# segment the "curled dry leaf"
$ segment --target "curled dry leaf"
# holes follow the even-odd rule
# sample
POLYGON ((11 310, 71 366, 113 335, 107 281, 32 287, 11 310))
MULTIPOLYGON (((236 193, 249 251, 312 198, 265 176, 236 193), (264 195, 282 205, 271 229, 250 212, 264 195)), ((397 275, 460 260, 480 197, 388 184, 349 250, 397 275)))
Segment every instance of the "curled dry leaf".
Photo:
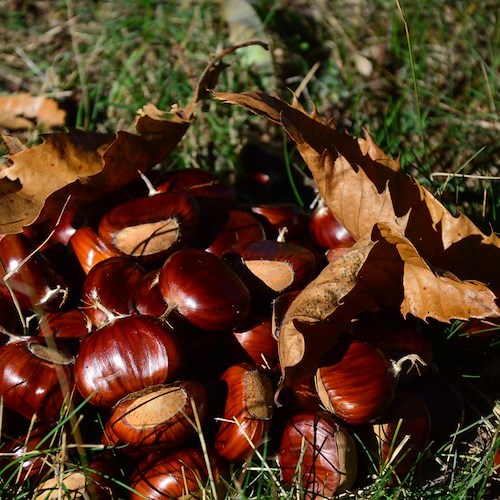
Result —
POLYGON ((5 128, 11 130, 31 129, 37 126, 44 128, 58 127, 64 125, 66 113, 54 99, 41 96, 33 96, 27 92, 22 94, 6 95, 0 96, 0 128, 5 128))
POLYGON ((500 239, 492 233, 489 237, 482 233, 465 215, 453 216, 431 193, 401 170, 400 163, 386 155, 366 133, 366 138, 356 138, 337 130, 329 123, 324 123, 314 112, 308 115, 295 98, 291 106, 279 99, 260 92, 239 93, 216 93, 215 98, 242 106, 274 123, 282 125, 293 140, 312 174, 322 197, 333 214, 357 241, 350 251, 326 267, 320 275, 303 290, 291 304, 281 324, 279 332, 279 350, 284 382, 292 384, 311 373, 355 316, 364 311, 371 311, 384 307, 399 307, 403 315, 411 314, 424 320, 431 318, 444 322, 454 319, 499 318, 498 292, 500 285, 500 239))

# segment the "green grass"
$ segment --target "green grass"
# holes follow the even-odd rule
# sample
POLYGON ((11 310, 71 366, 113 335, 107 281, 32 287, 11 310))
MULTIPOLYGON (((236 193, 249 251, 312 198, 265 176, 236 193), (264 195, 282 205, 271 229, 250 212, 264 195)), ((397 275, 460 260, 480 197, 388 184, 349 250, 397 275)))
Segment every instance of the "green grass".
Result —
MULTIPOLYGON (((498 96, 500 26, 496 1, 452 2, 444 0, 400 1, 407 29, 396 2, 381 0, 310 2, 254 1, 270 40, 275 62, 276 88, 263 89, 288 99, 314 64, 320 62, 302 95, 303 102, 312 101, 322 116, 335 119, 339 127, 359 136, 365 127, 384 150, 400 158, 404 168, 439 197, 447 206, 460 208, 484 230, 499 229, 500 198, 499 193, 500 158, 498 96), (372 67, 364 74, 362 64, 372 67)), ((118 0, 103 2, 76 1, 39 2, 2 0, 0 4, 0 45, 0 92, 29 91, 36 95, 46 93, 66 102, 71 111, 68 125, 102 132, 132 129, 135 112, 149 101, 167 111, 174 103, 186 104, 197 79, 207 62, 223 47, 228 46, 228 33, 217 0, 186 1, 118 0)), ((380 464, 373 463, 372 476, 363 479, 358 498, 487 498, 498 481, 492 474, 492 457, 499 446, 498 419, 483 409, 475 414, 476 398, 483 403, 484 397, 472 383, 466 432, 461 430, 449 445, 435 452, 434 462, 440 471, 426 483, 391 485, 391 475, 378 473, 380 464)), ((207 99, 182 142, 163 168, 198 167, 218 172, 231 180, 242 175, 244 145, 252 142, 270 149, 276 157, 284 157, 289 181, 283 188, 284 197, 308 204, 311 200, 301 196, 301 180, 294 167, 306 171, 298 155, 285 144, 281 132, 239 109, 207 99)), ((266 457, 265 466, 259 458, 232 473, 228 496, 243 498, 272 498, 278 492, 276 463, 266 457)), ((260 88, 263 83, 257 72, 243 65, 237 53, 226 57, 230 65, 221 76, 217 89, 237 91, 260 88)), ((22 458, 0 468, 0 498, 15 491, 18 498, 29 498, 33 486, 15 484, 22 458)), ((59 438, 69 419, 65 416, 40 447, 40 453, 53 458, 65 449, 59 438)), ((70 452, 67 466, 82 466, 78 453, 70 452)), ((295 493, 286 487, 286 496, 295 499, 295 493)), ((473 368, 464 377, 477 375, 473 368)), ((444 350, 452 344, 445 343, 439 347, 444 350)))

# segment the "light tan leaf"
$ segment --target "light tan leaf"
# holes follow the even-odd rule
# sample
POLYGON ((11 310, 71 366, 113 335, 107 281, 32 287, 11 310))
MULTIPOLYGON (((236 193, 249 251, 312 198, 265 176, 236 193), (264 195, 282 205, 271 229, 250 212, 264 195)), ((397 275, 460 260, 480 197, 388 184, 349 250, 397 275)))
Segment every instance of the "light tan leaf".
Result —
POLYGON ((4 128, 12 130, 27 129, 31 129, 35 127, 50 128, 64 125, 66 113, 54 99, 41 96, 36 97, 26 93, 24 94, 4 95, 0 96, 0 128, 4 128))

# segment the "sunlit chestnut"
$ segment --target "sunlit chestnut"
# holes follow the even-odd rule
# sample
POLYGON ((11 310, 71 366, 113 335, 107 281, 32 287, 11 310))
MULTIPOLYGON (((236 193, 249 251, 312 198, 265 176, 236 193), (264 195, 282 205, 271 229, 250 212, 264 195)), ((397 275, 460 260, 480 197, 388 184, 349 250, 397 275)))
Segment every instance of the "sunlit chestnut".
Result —
POLYGON ((25 310, 33 310, 39 308, 50 310, 59 308, 66 300, 69 292, 67 284, 63 280, 42 256, 40 253, 36 252, 28 238, 21 234, 0 235, 0 295, 6 299, 12 301, 12 294, 14 295, 21 308, 25 310), (7 274, 11 275, 6 284, 4 279, 7 274))
POLYGON ((179 344, 172 332, 156 318, 149 316, 133 315, 119 318, 92 332, 82 339, 79 351, 75 363, 75 383, 80 394, 92 404, 109 407, 128 394, 149 386, 176 380, 181 368, 181 356, 179 344))
POLYGON ((212 230, 215 230, 215 234, 211 238, 208 234, 205 239, 209 240, 209 244, 206 248, 207 251, 220 257, 224 251, 229 250, 235 243, 251 242, 265 239, 265 233, 261 222, 253 215, 242 210, 233 209, 229 211, 226 221, 218 227, 212 224, 207 228, 201 229, 207 233, 212 230))
POLYGON ((118 251, 111 247, 102 241, 92 228, 86 226, 78 229, 74 232, 68 242, 86 275, 96 264, 109 258, 118 256, 118 251))
POLYGON ((139 463, 136 469, 132 474, 130 484, 132 490, 130 500, 137 500, 146 498, 150 500, 158 500, 166 498, 202 498, 204 490, 210 498, 213 487, 217 487, 220 480, 220 474, 218 464, 218 460, 208 457, 210 470, 208 469, 205 457, 202 451, 195 448, 185 448, 166 455, 153 456, 139 463), (213 481, 213 485, 208 482, 213 481))
POLYGON ((200 382, 192 381, 181 381, 170 384, 155 385, 130 394, 119 401, 114 407, 105 428, 108 441, 114 444, 127 444, 133 446, 161 446, 162 450, 167 450, 183 446, 201 431, 196 428, 194 415, 195 410, 202 424, 206 417, 208 398, 206 390, 200 382))
POLYGON ((212 331, 219 331, 232 330, 240 325, 249 313, 251 304, 250 293, 239 277, 223 262, 213 254, 197 249, 187 248, 178 251, 168 258, 161 269, 159 277, 159 286, 165 301, 170 309, 174 309, 191 323, 205 330, 212 331))
POLYGON ((337 344, 330 357, 316 372, 315 381, 318 394, 325 408, 349 424, 356 425, 370 422, 379 417, 392 401, 396 380, 393 366, 390 361, 381 350, 367 343, 359 342, 352 342, 347 345, 337 344))
POLYGON ((3 404, 29 420, 35 415, 38 420, 47 422, 55 420, 59 417, 64 402, 68 397, 73 387, 73 357, 58 349, 56 345, 51 346, 45 345, 43 339, 39 338, 13 340, 0 348, 0 395, 3 399, 3 404))
POLYGON ((227 384, 228 389, 223 418, 215 437, 215 448, 222 457, 231 462, 243 461, 250 457, 263 442, 268 431, 273 412, 273 389, 270 381, 264 373, 251 365, 247 364, 239 364, 229 367, 220 378, 227 384))
POLYGON ((354 240, 343 225, 335 218, 327 206, 321 199, 317 206, 312 213, 310 222, 309 231, 310 238, 319 245, 325 248, 351 247, 354 242, 354 240))
POLYGON ((133 309, 133 298, 136 286, 144 274, 143 268, 125 257, 112 257, 96 264, 89 272, 85 279, 82 290, 82 306, 85 312, 95 326, 100 327, 110 320, 110 314, 130 314, 133 309))
POLYGON ((309 221, 309 217, 306 214, 297 204, 289 203, 275 203, 273 204, 267 204, 253 205, 251 208, 252 212, 261 216, 267 221, 267 235, 269 239, 275 239, 279 234, 284 233, 283 238, 288 241, 307 237, 309 221))
POLYGON ((236 244, 228 251, 223 254, 223 259, 233 267, 250 289, 256 293, 275 296, 284 292, 302 289, 313 277, 316 262, 313 254, 308 250, 300 246, 287 243, 283 243, 273 240, 261 240, 259 241, 236 244))
POLYGON ((120 254, 139 259, 146 262, 161 262, 169 255, 188 244, 193 238, 198 227, 198 206, 194 198, 182 193, 159 193, 150 196, 133 199, 115 207, 105 214, 99 224, 98 233, 101 239, 108 245, 117 250, 120 254))
POLYGON ((429 441, 431 425, 431 419, 427 406, 419 396, 409 392, 398 392, 395 397, 391 406, 372 427, 376 438, 381 470, 383 473, 389 466, 399 479, 403 480, 412 470, 416 470, 423 453, 429 441))
POLYGON ((328 413, 319 411, 300 413, 292 416, 285 426, 278 456, 278 460, 283 480, 288 485, 297 484, 300 495, 305 498, 330 498, 335 494, 351 488, 357 476, 357 453, 354 440, 346 428, 341 425, 328 413))

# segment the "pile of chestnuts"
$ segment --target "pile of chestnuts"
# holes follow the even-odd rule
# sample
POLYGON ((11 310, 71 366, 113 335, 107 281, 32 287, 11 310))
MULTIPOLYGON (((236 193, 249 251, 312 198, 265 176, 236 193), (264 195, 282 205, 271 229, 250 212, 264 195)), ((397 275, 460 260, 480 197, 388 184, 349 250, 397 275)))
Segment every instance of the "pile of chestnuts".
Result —
POLYGON ((462 422, 464 408, 458 391, 433 366, 432 345, 424 328, 389 311, 357 318, 310 378, 282 389, 275 401, 280 372, 275 329, 291 301, 328 263, 346 251, 354 241, 323 204, 308 212, 291 203, 244 203, 236 189, 205 170, 188 169, 163 173, 147 195, 142 181, 84 210, 67 209, 57 221, 28 227, 23 233, 0 238, 0 258, 4 280, 0 280, 0 391, 2 410, 0 481, 14 492, 21 482, 31 485, 35 498, 56 498, 51 491, 85 493, 93 498, 177 498, 207 488, 208 495, 223 490, 233 468, 263 454, 278 463, 282 487, 295 487, 307 497, 328 497, 364 484, 375 463, 400 481, 424 459, 430 443, 439 447, 462 422), (85 465, 69 467, 84 449, 85 465), (53 438, 63 433, 66 448, 53 438), (362 436, 363 450, 354 435, 362 436), (52 236, 40 246, 50 231, 52 236))

